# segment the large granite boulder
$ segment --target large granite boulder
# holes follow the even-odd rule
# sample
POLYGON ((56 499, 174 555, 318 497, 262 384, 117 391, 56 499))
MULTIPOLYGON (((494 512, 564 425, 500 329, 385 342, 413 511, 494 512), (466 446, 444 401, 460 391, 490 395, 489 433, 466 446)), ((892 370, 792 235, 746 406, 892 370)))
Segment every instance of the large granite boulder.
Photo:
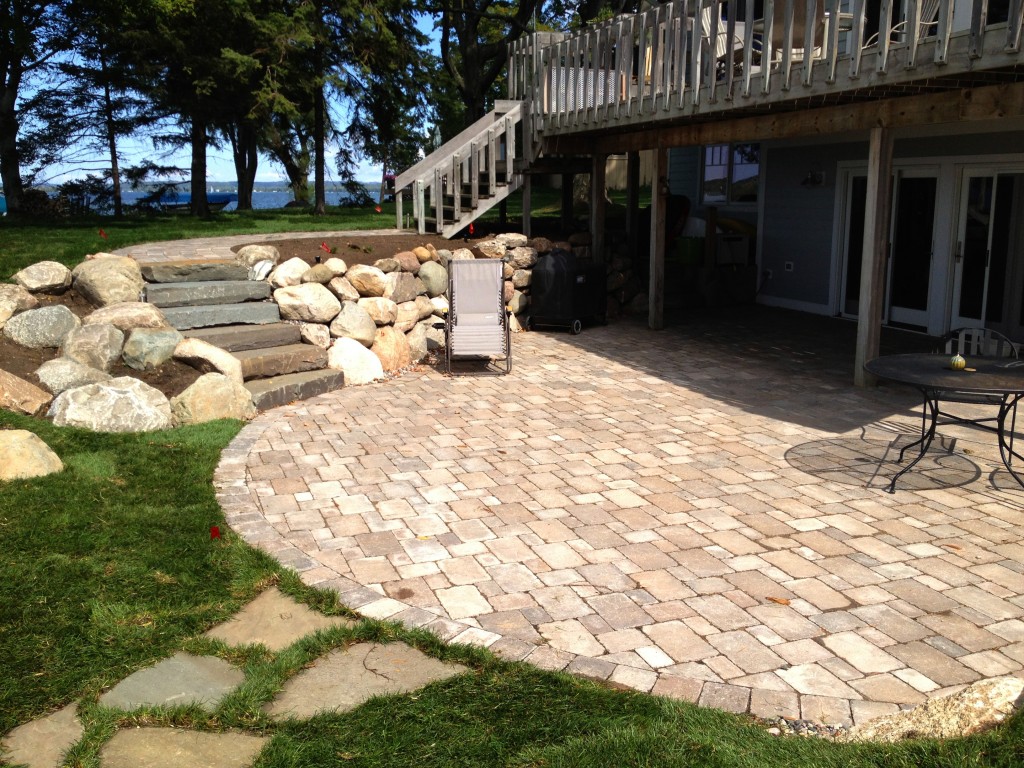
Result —
POLYGON ((405 333, 392 326, 384 326, 378 328, 376 337, 371 350, 380 360, 385 372, 394 373, 411 364, 411 352, 405 333))
POLYGON ((119 377, 108 381, 67 390, 56 397, 50 407, 48 414, 56 425, 78 427, 100 432, 142 432, 169 428, 173 424, 169 401, 161 392, 137 379, 129 377, 119 377))
POLYGON ((61 471, 65 467, 57 455, 43 440, 33 433, 26 430, 0 430, 0 456, 4 457, 0 465, 0 481, 6 481, 44 476, 61 471))
POLYGON ((249 392, 244 386, 219 373, 205 373, 179 395, 170 400, 171 412, 176 425, 194 424, 224 418, 248 420, 256 416, 256 410, 249 392))
POLYGON ((321 263, 311 267, 301 276, 301 283, 317 283, 325 285, 338 276, 332 269, 325 264, 321 263))
POLYGON ((472 250, 465 248, 459 248, 451 253, 450 261, 469 260, 474 260, 476 257, 472 250))
POLYGON ((393 258, 398 264, 403 271, 414 274, 418 273, 421 264, 416 254, 410 251, 404 251, 395 254, 393 258))
POLYGON ((45 388, 53 395, 57 395, 66 390, 110 380, 112 376, 107 372, 66 357, 60 357, 42 363, 36 371, 36 375, 45 388))
POLYGON ((532 268, 538 261, 537 251, 531 247, 525 246, 511 248, 509 252, 508 257, 508 262, 517 269, 521 269, 532 268))
POLYGON ((362 307, 378 326, 393 324, 397 316, 397 304, 392 300, 381 297, 369 297, 361 299, 357 302, 358 306, 362 307))
POLYGON ((269 281, 272 287, 276 289, 298 285, 302 282, 302 276, 311 268, 302 258, 294 257, 277 266, 270 274, 269 281))
POLYGON ((123 302, 138 302, 145 286, 139 263, 130 257, 110 257, 85 261, 76 266, 72 272, 73 284, 78 293, 95 306, 102 307, 123 302))
POLYGON ((385 374, 380 360, 375 354, 357 340, 350 338, 338 338, 332 345, 328 352, 328 367, 343 371, 346 386, 365 384, 384 378, 385 374))
POLYGON ((330 270, 335 278, 346 274, 348 267, 345 261, 338 257, 330 257, 323 262, 323 266, 330 270))
POLYGON ((499 259, 504 257, 506 252, 506 245, 502 242, 496 239, 481 241, 475 244, 474 248, 487 258, 495 258, 499 259))
POLYGON ((428 354, 428 342, 427 335, 428 331, 426 323, 417 323, 406 335, 406 339, 409 347, 411 360, 415 363, 420 361, 428 354))
POLYGON ((450 308, 450 305, 446 297, 442 296, 438 296, 430 299, 430 301, 434 315, 439 316, 443 318, 448 312, 450 308))
POLYGON ((343 301, 357 301, 360 297, 359 291, 353 286, 347 278, 342 276, 334 278, 328 283, 328 287, 337 297, 343 301))
POLYGON ((175 349, 184 337, 178 330, 171 328, 134 328, 130 333, 122 351, 123 362, 129 367, 142 371, 155 369, 172 359, 175 349))
POLYGON ((169 325, 160 309, 153 305, 143 302, 132 301, 107 306, 96 310, 85 317, 83 323, 87 325, 94 324, 109 323, 125 333, 137 328, 168 328, 169 325))
POLYGON ((439 261, 439 256, 437 250, 432 247, 434 246, 420 246, 413 248, 412 252, 421 264, 431 261, 439 261))
POLYGON ((70 332, 81 325, 81 321, 64 305, 53 305, 25 311, 11 317, 3 327, 4 336, 19 345, 31 348, 44 348, 59 347, 70 332))
POLYGON ((512 248, 524 246, 528 245, 529 239, 525 234, 511 232, 509 233, 501 233, 494 238, 508 248, 512 248))
POLYGON ((392 257, 388 257, 376 260, 372 265, 386 274, 392 273, 401 270, 401 265, 397 260, 392 257))
POLYGON ((176 346, 173 357, 204 373, 215 372, 223 374, 240 385, 243 383, 242 365, 239 359, 229 352, 201 339, 193 338, 185 338, 176 346))
POLYGON ((97 323, 82 326, 74 329, 67 334, 61 347, 61 354, 65 357, 87 366, 104 371, 109 371, 113 364, 120 359, 124 342, 124 333, 113 324, 97 323))
POLYGON ((61 263, 54 261, 42 261, 24 268, 13 275, 12 279, 31 293, 62 294, 71 286, 72 280, 71 270, 61 263))
POLYGON ((530 297, 522 292, 517 290, 515 290, 508 304, 508 308, 512 313, 517 315, 525 312, 529 305, 530 301, 530 297))
POLYGON ((19 285, 0 283, 0 329, 2 329, 8 320, 16 313, 39 307, 39 301, 23 287, 19 285))
POLYGON ((280 254, 278 250, 275 246, 263 244, 256 244, 244 246, 237 251, 235 255, 236 260, 249 268, 253 267, 257 264, 264 261, 269 261, 276 265, 280 260, 280 254))
POLYGON ((274 290, 274 301, 278 304, 282 319, 329 324, 341 309, 341 303, 329 289, 319 282, 309 282, 274 290))
POLYGON ((332 337, 328 326, 319 323, 299 322, 301 340, 305 343, 325 349, 329 348, 332 341, 332 337))
POLYGON ((419 314, 419 307, 415 301, 408 301, 397 305, 397 311, 394 326, 396 330, 406 333, 410 331, 420 319, 419 314))
POLYGON ((423 320, 433 315, 434 311, 433 301, 424 295, 416 296, 415 304, 417 309, 418 320, 423 320))
POLYGON ((529 287, 532 281, 532 270, 522 269, 515 269, 511 276, 511 281, 514 287, 518 289, 529 287))
POLYGON ((364 308, 356 302, 347 301, 342 306, 340 313, 335 317, 330 326, 330 333, 333 337, 354 339, 366 347, 372 346, 376 333, 377 324, 364 308))
POLYGON ((354 265, 347 271, 345 276, 350 283, 364 297, 379 297, 383 296, 386 288, 385 273, 376 267, 365 265, 354 265))
POLYGON ((31 383, 0 368, 0 408, 29 415, 35 415, 48 405, 52 399, 50 394, 31 383))
POLYGON ((424 284, 416 277, 408 272, 396 271, 387 274, 385 280, 384 297, 392 300, 397 304, 414 300, 417 295, 424 292, 424 284))
POLYGON ((422 264, 418 273, 418 277, 424 285, 428 296, 432 298, 443 294, 447 291, 448 285, 448 272, 439 262, 427 262, 422 264))

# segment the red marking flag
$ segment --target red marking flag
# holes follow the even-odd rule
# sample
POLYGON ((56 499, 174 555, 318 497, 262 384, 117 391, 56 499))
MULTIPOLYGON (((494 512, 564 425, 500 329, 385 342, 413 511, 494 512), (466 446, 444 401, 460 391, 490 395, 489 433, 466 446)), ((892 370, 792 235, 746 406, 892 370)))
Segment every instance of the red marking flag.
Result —
POLYGON ((380 205, 376 205, 378 206, 375 206, 375 210, 377 213, 381 213, 382 212, 382 208, 380 205))
POLYGON ((107 240, 108 236, 106 232, 102 229, 99 230, 99 235, 102 239, 107 240))
POLYGON ((210 527, 210 536, 211 540, 220 539, 221 537, 219 526, 214 525, 210 527))
POLYGON ((474 236, 475 230, 473 223, 469 223, 469 232, 470 236, 474 236))
POLYGON ((331 249, 326 242, 322 242, 319 247, 322 251, 329 253, 331 253, 331 249))

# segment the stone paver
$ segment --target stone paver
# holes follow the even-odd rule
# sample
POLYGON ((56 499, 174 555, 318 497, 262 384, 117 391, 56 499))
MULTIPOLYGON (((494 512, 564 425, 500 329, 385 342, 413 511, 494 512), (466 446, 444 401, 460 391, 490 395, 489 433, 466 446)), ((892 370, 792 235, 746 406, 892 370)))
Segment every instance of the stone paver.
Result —
MULTIPOLYGON (((462 637, 547 668, 599 670, 602 679, 730 708, 785 709, 836 721, 865 720, 991 673, 1018 672, 1024 660, 1024 495, 1002 468, 990 434, 943 426, 944 455, 927 456, 890 496, 881 490, 895 470, 893 448, 912 440, 917 426, 915 394, 895 388, 859 390, 851 386, 852 345, 848 327, 829 320, 736 310, 729 317, 691 318, 683 328, 654 333, 627 321, 569 338, 558 334, 516 334, 514 371, 508 377, 445 377, 427 367, 375 387, 345 389, 259 415, 225 452, 216 479, 223 508, 235 531, 299 571, 308 583, 335 585, 346 604, 369 615, 429 627, 446 639, 462 637), (308 434, 311 423, 330 436, 329 444, 308 434)), ((156 245, 131 249, 141 261, 223 254, 240 239, 156 245)))
POLYGON ((25 764, 32 768, 55 768, 62 764, 62 756, 66 750, 78 742, 83 733, 83 727, 76 714, 77 704, 71 704, 55 712, 17 727, 10 731, 0 742, 0 759, 5 759, 12 764, 25 764))
POLYGON ((360 643, 328 654, 287 681, 283 689, 264 709, 271 715, 277 717, 307 718, 321 711, 348 711, 374 696, 409 692, 435 681, 442 680, 466 671, 465 667, 455 664, 445 664, 401 643, 388 644, 360 643))
POLYGON ((227 662, 214 657, 196 656, 179 652, 153 666, 134 673, 100 696, 99 702, 105 706, 128 710, 143 706, 177 706, 197 704, 209 711, 213 710, 225 696, 240 685, 244 679, 243 673, 227 662))
POLYGON ((180 768, 185 765, 191 768, 249 768, 269 738, 231 732, 215 733, 201 732, 179 729, 146 727, 128 730, 119 730, 102 748, 100 756, 102 768, 180 768))
POLYGON ((280 651, 307 634, 319 630, 339 626, 352 625, 352 621, 339 617, 329 617, 314 611, 280 592, 275 586, 263 592, 229 620, 208 630, 206 636, 220 640, 230 645, 240 645, 260 643, 272 651, 280 651))

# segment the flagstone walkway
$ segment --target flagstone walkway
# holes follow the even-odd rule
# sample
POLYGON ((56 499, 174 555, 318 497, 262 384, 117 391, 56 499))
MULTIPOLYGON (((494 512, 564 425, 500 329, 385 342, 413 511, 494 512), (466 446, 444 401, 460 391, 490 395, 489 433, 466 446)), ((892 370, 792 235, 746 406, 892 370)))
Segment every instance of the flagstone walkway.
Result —
POLYGON ((487 646, 501 655, 738 712, 840 723, 861 722, 985 677, 1021 673, 1024 657, 1024 493, 1001 467, 990 434, 943 431, 945 452, 938 448, 889 495, 881 490, 894 468, 892 445, 917 429, 916 398, 905 390, 853 388, 841 354, 791 346, 754 325, 723 341, 710 329, 653 332, 622 322, 580 335, 520 334, 515 337, 515 368, 509 377, 444 377, 428 367, 381 385, 347 389, 260 415, 224 453, 215 481, 231 527, 302 574, 303 581, 339 591, 344 602, 364 615, 429 627, 446 639, 487 646))

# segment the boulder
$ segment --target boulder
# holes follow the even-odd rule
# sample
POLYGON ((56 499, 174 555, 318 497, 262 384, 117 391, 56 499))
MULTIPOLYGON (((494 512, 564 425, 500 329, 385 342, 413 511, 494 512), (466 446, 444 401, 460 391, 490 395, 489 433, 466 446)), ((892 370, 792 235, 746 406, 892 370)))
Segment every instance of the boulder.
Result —
POLYGON ((194 424, 224 418, 244 420, 252 419, 257 413, 250 392, 241 384, 219 373, 205 373, 179 395, 170 400, 171 411, 175 425, 194 424))
POLYGON ((504 233, 496 236, 496 240, 500 242, 508 248, 522 247, 528 245, 529 239, 526 235, 519 233, 504 233))
POLYGON ((448 263, 452 260, 453 256, 452 252, 447 249, 438 249, 436 252, 438 257, 434 260, 440 263, 442 266, 447 267, 448 263))
POLYGON ((281 317, 286 320, 295 320, 305 322, 328 323, 337 315, 341 308, 341 303, 327 287, 317 282, 310 282, 278 289, 274 291, 273 297, 280 309, 281 317))
POLYGON ((414 274, 418 273, 421 263, 416 255, 410 251, 405 251, 395 254, 393 257, 403 271, 414 274))
POLYGON ((520 289, 530 286, 532 279, 532 271, 524 269, 516 269, 511 276, 511 282, 515 288, 520 289))
POLYGON ((329 348, 331 341, 331 334, 329 328, 325 325, 319 323, 299 322, 300 333, 300 337, 304 343, 316 346, 325 349, 329 348))
POLYGON ((424 246, 418 246, 413 249, 412 252, 420 263, 421 264, 432 261, 437 261, 438 251, 433 251, 424 246))
POLYGON ((82 326, 74 329, 67 334, 61 347, 61 355, 84 365, 107 372, 121 356, 125 338, 124 333, 112 324, 97 323, 82 326))
POLYGON ((361 298, 357 303, 359 307, 362 307, 373 320, 377 326, 382 326, 394 323, 397 316, 397 304, 392 300, 381 297, 361 298))
POLYGON ((415 302, 417 309, 417 320, 424 320, 434 314, 434 307, 430 299, 425 296, 421 295, 416 297, 415 302))
POLYGON ((434 315, 443 317, 449 311, 450 307, 449 303, 446 297, 442 296, 431 298, 430 301, 434 315))
POLYGON ((422 322, 416 327, 423 328, 427 351, 431 353, 436 353, 443 354, 446 344, 445 333, 443 327, 434 327, 440 324, 437 318, 433 318, 422 322))
POLYGON ((14 274, 11 279, 31 293, 62 294, 72 285, 72 273, 65 265, 54 261, 42 261, 27 267, 14 274))
POLYGON ((510 301, 507 302, 508 308, 513 314, 517 315, 525 312, 529 305, 530 297, 520 291, 516 290, 513 294, 510 301))
POLYGON ((334 271, 324 264, 317 264, 307 270, 301 277, 300 283, 317 283, 325 285, 337 276, 334 271))
POLYGON ((411 360, 415 363, 420 361, 426 357, 428 352, 427 329, 427 324, 422 322, 417 324, 405 335, 409 346, 411 360))
POLYGON ((247 274, 247 279, 255 281, 263 281, 267 279, 275 266, 274 262, 267 260, 258 262, 248 269, 247 274))
POLYGON ((185 338, 176 346, 173 357, 184 362, 203 373, 212 372, 220 372, 239 384, 243 384, 243 378, 241 362, 230 353, 203 340, 194 338, 185 338))
POLYGON ((96 260, 114 258, 123 258, 116 254, 111 253, 107 252, 96 252, 98 253, 88 254, 85 256, 85 260, 96 260))
POLYGON ((497 239, 481 241, 475 244, 474 248, 485 257, 490 258, 503 258, 506 253, 506 245, 497 239))
POLYGON ((526 243, 531 247, 540 255, 549 253, 554 247, 554 243, 548 239, 543 237, 537 237, 526 243))
POLYGON ((395 258, 383 258, 376 261, 373 266, 380 270, 382 272, 386 274, 392 273, 401 270, 401 265, 395 258))
POLYGON ((509 263, 517 269, 524 269, 533 267, 537 262, 538 258, 536 250, 530 247, 522 246, 513 248, 509 251, 508 258, 509 263))
POLYGON ((17 313, 30 309, 39 308, 39 301, 23 287, 19 285, 0 283, 0 329, 2 329, 8 320, 17 313))
POLYGON ((337 297, 343 301, 357 301, 360 297, 359 292, 346 277, 337 277, 328 282, 328 287, 337 297))
POLYGON ((467 248, 460 248, 451 253, 450 260, 454 261, 457 260, 472 260, 476 258, 473 252, 467 248))
POLYGON ((108 323, 125 332, 129 332, 137 328, 165 329, 169 326, 161 310, 155 306, 144 302, 127 302, 104 307, 96 310, 85 317, 83 321, 85 325, 108 323))
POLYGON ((396 318, 394 324, 395 329, 407 334, 419 322, 419 308, 414 300, 397 304, 397 309, 396 318))
POLYGON ((66 390, 56 397, 50 407, 48 414, 56 425, 78 427, 100 432, 141 432, 170 428, 172 424, 170 404, 161 392, 137 379, 129 377, 119 377, 107 381, 66 390))
POLYGON ((439 262, 428 262, 421 265, 420 269, 417 275, 419 280, 423 283, 426 290, 426 294, 432 298, 442 295, 447 291, 448 285, 448 272, 439 262))
POLYGON ((235 256, 236 260, 250 268, 259 262, 264 261, 271 261, 275 266, 280 260, 280 254, 277 248, 271 245, 265 245, 256 244, 244 246, 237 251, 235 256))
POLYGON ((515 293, 515 289, 511 281, 503 281, 503 303, 507 305, 511 302, 515 293))
POLYGON ((854 726, 838 737, 843 741, 871 741, 892 743, 906 739, 948 739, 964 737, 993 727, 1003 722, 1024 706, 1024 680, 1013 677, 998 677, 974 683, 951 695, 932 699, 912 709, 881 716, 861 725, 854 726))
POLYGON ((138 302, 145 286, 139 263, 130 257, 111 257, 82 262, 72 270, 73 284, 77 292, 95 306, 102 307, 124 302, 138 302))
POLYGON ((4 326, 3 333, 5 337, 22 346, 37 349, 41 348, 60 347, 68 333, 81 326, 81 321, 64 305, 53 305, 25 311, 10 318, 4 326))
POLYGON ((66 390, 110 380, 111 374, 66 357, 60 357, 43 363, 36 371, 36 375, 45 388, 53 395, 57 395, 66 390))
POLYGON ((396 271, 386 274, 385 281, 384 298, 390 299, 397 304, 415 300, 416 296, 421 293, 424 285, 418 278, 408 272, 396 271))
POLYGON ((347 270, 346 277, 353 287, 364 297, 383 297, 386 286, 384 272, 378 268, 366 265, 356 265, 347 270))
POLYGON ((364 345, 352 338, 338 338, 332 345, 328 352, 328 364, 330 368, 343 371, 345 386, 364 384, 384 378, 384 372, 380 359, 364 345))
POLYGON ((508 262, 504 262, 502 272, 503 279, 508 280, 512 279, 513 276, 517 270, 508 262))
POLYGON ((31 383, 0 368, 0 408, 29 415, 35 415, 51 402, 52 398, 50 394, 31 383))
POLYGON ((411 364, 411 353, 405 333, 398 330, 392 326, 378 327, 376 338, 370 350, 380 359, 384 372, 393 373, 411 364))
POLYGON ((364 307, 355 302, 345 302, 340 312, 332 322, 329 331, 331 336, 341 338, 350 338, 357 341, 367 348, 371 346, 376 336, 377 324, 364 307))
POLYGON ((127 366, 137 370, 151 370, 157 368, 171 359, 177 346, 185 338, 178 330, 171 328, 134 328, 130 333, 122 351, 122 359, 127 366))
POLYGON ((310 268, 306 262, 298 257, 295 257, 279 265, 270 273, 269 280, 273 288, 277 289, 290 286, 299 285, 302 281, 302 277, 310 268))
POLYGON ((0 430, 0 456, 4 457, 0 465, 0 481, 6 481, 46 476, 63 470, 64 466, 57 454, 38 436, 26 430, 0 430))
POLYGON ((346 273, 348 268, 346 262, 340 258, 336 257, 331 257, 322 263, 324 266, 331 271, 334 277, 342 276, 346 273))

